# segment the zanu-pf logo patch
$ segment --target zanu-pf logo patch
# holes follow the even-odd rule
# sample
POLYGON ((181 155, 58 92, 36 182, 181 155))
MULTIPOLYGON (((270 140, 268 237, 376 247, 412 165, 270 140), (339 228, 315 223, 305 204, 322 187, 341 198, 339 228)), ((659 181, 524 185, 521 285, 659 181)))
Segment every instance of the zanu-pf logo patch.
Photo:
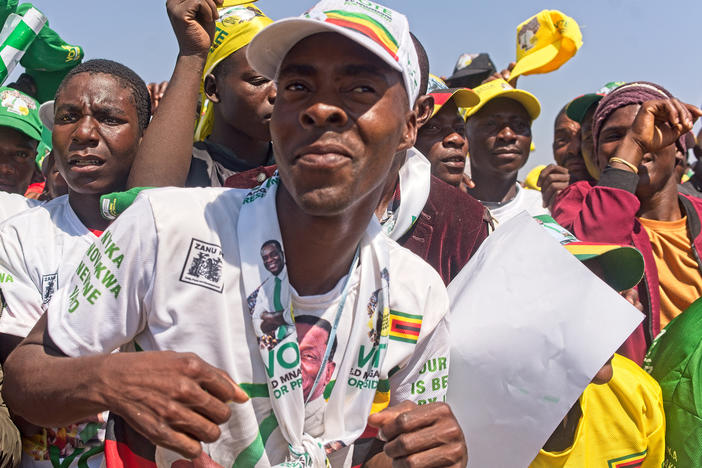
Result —
POLYGON ((42 275, 41 285, 42 287, 42 303, 45 304, 49 303, 53 295, 58 288, 58 274, 56 273, 50 274, 42 275))
POLYGON ((195 239, 191 239, 191 243, 181 275, 180 280, 187 283, 204 287, 221 293, 223 289, 222 269, 223 265, 223 257, 221 247, 217 245, 195 239))

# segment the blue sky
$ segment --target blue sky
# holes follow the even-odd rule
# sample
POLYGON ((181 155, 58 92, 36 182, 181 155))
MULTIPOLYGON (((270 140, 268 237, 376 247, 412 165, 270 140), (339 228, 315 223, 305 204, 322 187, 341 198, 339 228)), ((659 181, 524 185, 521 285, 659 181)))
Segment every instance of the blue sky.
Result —
MULTIPOLYGON (((438 75, 450 75, 458 55, 465 52, 487 52, 500 69, 515 58, 516 25, 542 9, 560 9, 579 23, 584 43, 578 54, 560 69, 549 74, 521 77, 518 86, 536 95, 542 103, 542 115, 534 122, 533 131, 536 149, 525 168, 552 162, 551 146, 554 116, 566 102, 579 95, 596 90, 605 82, 643 80, 660 83, 680 98, 697 105, 702 105, 702 67, 699 35, 702 30, 702 2, 695 0, 656 1, 652 0, 606 0, 576 1, 509 0, 500 2, 487 0, 433 1, 386 0, 380 2, 407 15, 412 29, 428 51, 432 72, 438 75)), ((178 48, 165 12, 165 1, 143 0, 37 0, 33 3, 48 16, 51 25, 68 42, 84 46, 87 58, 108 58, 122 62, 131 67, 147 81, 161 81, 170 77, 178 48)), ((298 15, 314 3, 307 0, 261 0, 256 4, 273 19, 298 15)))

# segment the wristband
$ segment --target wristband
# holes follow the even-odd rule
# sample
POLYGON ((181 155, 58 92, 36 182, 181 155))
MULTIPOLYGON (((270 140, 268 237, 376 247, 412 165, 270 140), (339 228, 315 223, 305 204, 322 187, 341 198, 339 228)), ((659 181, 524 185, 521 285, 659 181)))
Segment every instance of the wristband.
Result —
POLYGON ((611 164, 611 163, 615 162, 620 163, 626 166, 630 169, 636 174, 638 174, 638 168, 631 163, 621 158, 617 157, 611 157, 608 162, 611 164))

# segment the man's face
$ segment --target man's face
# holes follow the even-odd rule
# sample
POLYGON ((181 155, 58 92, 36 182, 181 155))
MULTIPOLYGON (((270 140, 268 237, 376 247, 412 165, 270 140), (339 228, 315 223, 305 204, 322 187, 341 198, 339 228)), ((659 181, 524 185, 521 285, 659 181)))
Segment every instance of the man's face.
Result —
POLYGON ((247 45, 235 52, 225 59, 218 65, 214 80, 216 84, 216 96, 208 95, 217 102, 216 111, 229 126, 251 138, 263 141, 270 141, 270 123, 276 92, 275 83, 264 77, 251 68, 246 58, 247 45))
POLYGON ((71 78, 58 95, 55 104, 55 122, 53 132, 53 149, 57 167, 72 192, 83 194, 100 194, 124 190, 131 165, 141 137, 136 108, 131 91, 111 75, 100 73, 95 74, 81 73, 71 78))
POLYGON ((603 167, 595 157, 594 144, 592 131, 593 129, 593 117, 597 107, 597 104, 593 104, 586 112, 581 125, 581 153, 584 159, 586 158, 602 170, 607 165, 607 161, 603 167))
POLYGON ((450 101, 441 108, 439 112, 418 130, 415 147, 428 158, 431 164, 432 175, 453 186, 459 186, 462 179, 468 151, 468 144, 465 134, 465 123, 454 102, 450 101))
POLYGON ((24 195, 29 185, 36 170, 35 157, 38 142, 30 138, 26 135, 10 127, 0 126, 0 191, 24 195))
POLYGON ((265 267, 268 271, 277 276, 283 269, 284 264, 283 255, 281 251, 273 244, 266 244, 261 250, 261 256, 265 267))
POLYGON ((565 113, 561 113, 555 122, 553 148, 554 159, 558 165, 562 166, 568 169, 570 176, 575 180, 584 180, 588 178, 588 175, 583 158, 580 151, 580 125, 576 122, 568 118, 565 113))
MULTIPOLYGON (((303 391, 303 395, 306 401, 316 377, 319 372, 326 349, 327 343, 329 336, 328 332, 321 327, 297 322, 295 323, 298 339, 300 356, 303 391)), ((330 359, 325 366, 314 392, 310 398, 311 401, 321 396, 326 386, 331 380, 335 367, 335 363, 330 359)))
POLYGON ((411 147, 416 137, 416 116, 410 109, 400 73, 392 69, 374 54, 345 37, 331 32, 309 36, 294 46, 285 58, 280 68, 277 97, 271 122, 271 136, 280 174, 284 187, 303 211, 313 216, 336 216, 359 203, 375 209, 395 153, 411 147))
POLYGON ((525 108, 517 101, 507 98, 495 98, 489 102, 479 111, 468 119, 467 126, 467 134, 470 147, 470 158, 473 175, 484 174, 490 174, 500 178, 514 177, 518 171, 527 161, 529 154, 531 142, 531 120, 525 108))
MULTIPOLYGON (((657 152, 644 154, 639 170, 639 181, 636 193, 638 197, 649 198, 667 184, 671 178, 675 176, 676 152, 675 144, 671 144, 657 152)), ((619 108, 613 112, 603 125, 598 140, 597 156, 600 163, 600 169, 604 169, 610 158, 614 156, 620 143, 633 123, 639 109, 641 105, 633 104, 619 108)))

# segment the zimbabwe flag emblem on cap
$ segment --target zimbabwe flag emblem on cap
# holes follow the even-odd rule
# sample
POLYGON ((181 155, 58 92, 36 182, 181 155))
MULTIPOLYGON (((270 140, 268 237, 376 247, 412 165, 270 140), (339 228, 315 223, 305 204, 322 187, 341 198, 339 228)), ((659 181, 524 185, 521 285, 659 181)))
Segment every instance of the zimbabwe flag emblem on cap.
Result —
POLYGON ((390 329, 389 338, 396 341, 400 341, 408 343, 416 344, 421 330, 422 320, 422 315, 416 315, 390 310, 390 329))

